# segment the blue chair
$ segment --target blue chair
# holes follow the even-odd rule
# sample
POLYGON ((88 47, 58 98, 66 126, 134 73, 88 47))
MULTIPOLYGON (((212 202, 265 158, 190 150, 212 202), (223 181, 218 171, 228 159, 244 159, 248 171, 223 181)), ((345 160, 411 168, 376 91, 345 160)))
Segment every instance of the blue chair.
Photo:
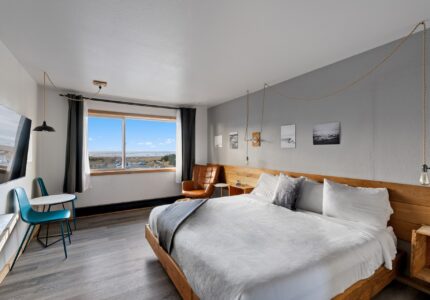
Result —
MULTIPOLYGON (((41 195, 42 196, 47 196, 49 195, 43 180, 41 177, 37 177, 36 180, 40 189, 41 195)), ((73 219, 74 229, 76 230, 77 227, 76 222, 76 215, 75 202, 77 199, 76 195, 74 199, 70 201, 72 206, 73 219)), ((65 209, 64 204, 63 202, 63 209, 65 209)), ((49 206, 48 211, 50 211, 50 207, 49 206)), ((70 229, 71 231, 71 228, 70 229)))
POLYGON ((45 224, 53 222, 59 222, 60 226, 61 234, 65 256, 67 260, 67 252, 65 240, 64 235, 64 229, 63 224, 65 223, 67 230, 68 235, 69 243, 71 243, 69 229, 68 224, 70 216, 70 210, 61 210, 46 212, 40 212, 33 210, 30 204, 24 189, 20 187, 14 189, 15 196, 18 201, 20 209, 20 214, 21 218, 24 222, 29 224, 26 232, 20 245, 10 270, 12 270, 20 253, 21 250, 27 239, 27 236, 29 232, 28 240, 24 248, 23 252, 25 251, 30 241, 33 232, 36 225, 45 224))

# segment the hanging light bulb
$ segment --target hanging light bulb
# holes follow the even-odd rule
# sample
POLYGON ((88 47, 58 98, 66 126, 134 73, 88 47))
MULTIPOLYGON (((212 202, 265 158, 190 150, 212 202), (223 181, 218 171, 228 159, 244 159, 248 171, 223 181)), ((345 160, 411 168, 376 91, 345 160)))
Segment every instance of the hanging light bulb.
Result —
POLYGON ((429 185, 430 183, 428 172, 428 167, 425 163, 422 167, 422 170, 419 181, 420 181, 420 184, 425 185, 429 185))
POLYGON ((42 131, 51 132, 55 132, 55 129, 47 124, 45 119, 46 113, 46 72, 44 72, 44 77, 43 96, 43 114, 44 120, 42 124, 43 125, 38 126, 33 129, 33 131, 37 131, 41 132, 42 131))

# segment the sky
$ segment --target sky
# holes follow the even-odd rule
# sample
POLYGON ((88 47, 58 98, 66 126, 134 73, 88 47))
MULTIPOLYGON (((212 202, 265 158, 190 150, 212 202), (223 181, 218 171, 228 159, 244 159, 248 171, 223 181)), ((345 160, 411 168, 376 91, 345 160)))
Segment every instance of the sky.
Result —
MULTIPOLYGON (((176 150, 176 122, 166 121, 157 121, 138 119, 126 119, 126 152, 147 151, 153 152, 158 151, 168 152, 176 150)), ((88 146, 90 152, 103 151, 122 151, 122 119, 116 118, 89 117, 88 124, 88 146)))

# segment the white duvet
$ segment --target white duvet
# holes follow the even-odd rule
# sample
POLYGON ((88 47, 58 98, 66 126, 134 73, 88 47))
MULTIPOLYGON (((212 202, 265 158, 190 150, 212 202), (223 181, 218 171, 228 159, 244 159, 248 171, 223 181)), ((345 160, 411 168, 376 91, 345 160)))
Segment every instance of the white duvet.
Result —
MULTIPOLYGON (((382 230, 354 222, 341 220, 312 213, 296 212, 264 202, 252 195, 237 196, 211 199, 186 221, 175 235, 172 256, 183 271, 194 292, 202 299, 329 299, 340 293, 359 280, 369 277, 382 265, 390 269, 392 260, 396 253, 396 240, 391 227, 382 230)), ((166 206, 161 206, 153 209, 150 216, 150 226, 157 236, 156 218, 166 206)))

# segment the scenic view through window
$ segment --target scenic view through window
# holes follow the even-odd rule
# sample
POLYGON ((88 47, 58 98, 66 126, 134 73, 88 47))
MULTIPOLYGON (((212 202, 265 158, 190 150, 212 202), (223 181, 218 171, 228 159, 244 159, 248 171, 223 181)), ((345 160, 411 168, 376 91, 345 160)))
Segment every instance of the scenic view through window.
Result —
POLYGON ((90 115, 88 122, 88 146, 89 152, 90 168, 94 170, 100 170, 148 168, 148 169, 169 168, 175 167, 176 159, 176 124, 175 120, 153 120, 141 118, 117 117, 107 117, 96 115, 90 115))

